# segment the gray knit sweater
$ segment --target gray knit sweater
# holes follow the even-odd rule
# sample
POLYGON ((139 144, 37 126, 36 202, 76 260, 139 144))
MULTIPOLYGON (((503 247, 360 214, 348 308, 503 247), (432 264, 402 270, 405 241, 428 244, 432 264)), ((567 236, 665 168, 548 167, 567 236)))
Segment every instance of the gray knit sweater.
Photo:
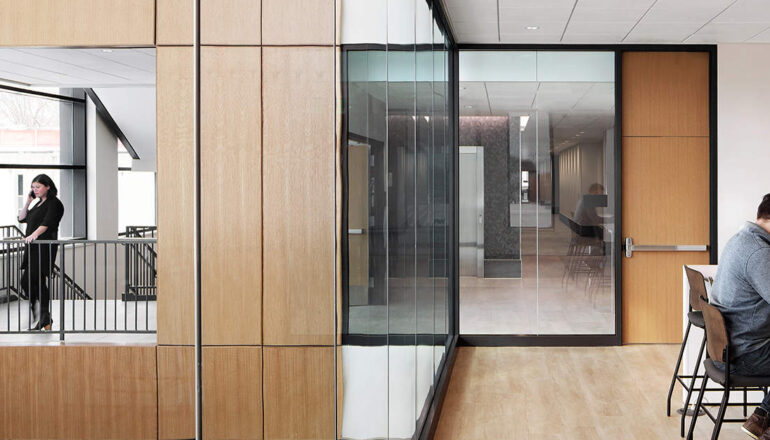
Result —
POLYGON ((731 347, 731 355, 735 357, 757 350, 770 342, 770 234, 755 223, 747 222, 740 232, 729 240, 722 253, 710 300, 723 314, 727 328, 731 347))

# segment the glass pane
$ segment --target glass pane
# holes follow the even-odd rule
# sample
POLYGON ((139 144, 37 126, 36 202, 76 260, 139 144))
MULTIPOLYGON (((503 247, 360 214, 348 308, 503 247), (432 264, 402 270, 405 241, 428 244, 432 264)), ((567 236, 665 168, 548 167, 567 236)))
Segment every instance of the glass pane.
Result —
POLYGON ((614 141, 614 52, 487 52, 460 52, 460 196, 461 334, 615 334, 613 273, 614 189, 613 161, 614 141))
POLYGON ((63 239, 73 237, 73 220, 83 207, 82 202, 85 198, 85 193, 77 195, 78 188, 83 187, 82 182, 85 178, 85 170, 28 169, 0 169, 0 188, 8 189, 0 192, 0 226, 17 226, 23 233, 26 229, 26 224, 20 224, 17 220, 17 215, 26 202, 27 195, 30 190, 33 178, 40 174, 46 174, 52 179, 58 190, 58 197, 64 205, 65 211, 59 227, 59 238, 63 239), (75 203, 76 198, 79 202, 75 203))
POLYGON ((388 65, 387 112, 388 130, 387 134, 388 154, 387 161, 388 177, 388 249, 389 253, 388 292, 389 378, 389 438, 411 438, 415 432, 416 422, 416 355, 417 351, 416 288, 416 231, 417 223, 416 200, 416 118, 416 53, 415 49, 416 3, 423 0, 390 0, 388 4, 388 65))
POLYGON ((72 164, 72 103, 58 100, 0 90, 0 164, 72 164))
POLYGON ((119 204, 118 206, 119 222, 119 231, 125 231, 127 226, 156 226, 156 214, 155 210, 156 202, 156 177, 154 172, 122 171, 118 171, 118 178, 119 204))

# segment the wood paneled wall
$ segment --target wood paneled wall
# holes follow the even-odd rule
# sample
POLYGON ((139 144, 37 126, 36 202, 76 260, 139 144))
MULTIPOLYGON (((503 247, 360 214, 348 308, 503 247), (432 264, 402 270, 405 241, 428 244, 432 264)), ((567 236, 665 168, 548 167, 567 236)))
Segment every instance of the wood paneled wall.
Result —
POLYGON ((67 46, 153 46, 155 42, 155 0, 0 0, 0 46, 43 46, 48 47, 67 46))
POLYGON ((156 348, 151 346, 0 346, 0 438, 51 439, 150 439, 157 437, 157 403, 156 348))
MULTIPOLYGON (((339 222, 340 167, 335 132, 340 124, 334 108, 339 93, 335 19, 339 8, 336 0, 201 0, 202 82, 201 110, 202 260, 203 421, 206 438, 334 438, 334 398, 335 276, 340 270, 339 243, 334 243, 339 222)), ((194 435, 194 220, 195 216, 193 0, 0 0, 0 45, 73 46, 157 46, 157 178, 159 243, 157 347, 95 348, 51 347, 0 349, 3 383, 15 382, 19 364, 45 365, 62 372, 62 384, 50 384, 86 398, 63 433, 72 438, 188 438, 194 435), (108 413, 129 403, 120 416, 105 418, 91 410, 100 402, 108 413), (84 380, 73 372, 86 371, 95 381, 84 380), (95 420, 80 420, 83 414, 94 416, 95 420)), ((4 423, 3 417, 17 412, 7 408, 0 417, 0 437, 55 437, 48 424, 34 424, 44 408, 65 408, 43 388, 30 391, 34 411, 24 429, 38 429, 28 436, 14 430, 20 423, 4 423)), ((4 404, 15 400, 3 395, 4 404)))

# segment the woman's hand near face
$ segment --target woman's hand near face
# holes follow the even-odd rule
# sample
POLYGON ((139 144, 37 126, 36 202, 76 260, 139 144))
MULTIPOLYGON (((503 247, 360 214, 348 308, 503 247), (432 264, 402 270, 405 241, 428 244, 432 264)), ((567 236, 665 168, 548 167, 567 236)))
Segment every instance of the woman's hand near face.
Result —
POLYGON ((30 191, 27 198, 26 205, 27 207, 33 202, 35 198, 33 195, 34 193, 31 191, 30 191))

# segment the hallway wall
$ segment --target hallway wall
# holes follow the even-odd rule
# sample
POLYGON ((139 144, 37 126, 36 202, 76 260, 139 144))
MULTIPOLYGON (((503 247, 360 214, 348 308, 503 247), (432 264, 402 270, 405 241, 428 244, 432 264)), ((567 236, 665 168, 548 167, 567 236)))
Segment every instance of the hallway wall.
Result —
POLYGON ((757 207, 765 194, 770 193, 770 174, 768 170, 768 160, 770 149, 770 126, 767 122, 770 118, 770 86, 767 81, 767 73, 770 68, 770 44, 719 44, 718 49, 718 169, 718 238, 720 255, 726 243, 742 226, 744 222, 755 220, 757 207))

